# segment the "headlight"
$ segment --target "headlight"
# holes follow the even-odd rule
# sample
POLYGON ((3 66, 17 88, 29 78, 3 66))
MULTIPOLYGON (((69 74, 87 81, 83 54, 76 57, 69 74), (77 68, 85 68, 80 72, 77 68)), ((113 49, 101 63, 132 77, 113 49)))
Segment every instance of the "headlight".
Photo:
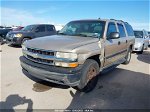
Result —
POLYGON ((77 58, 77 54, 75 53, 67 53, 57 52, 56 55, 57 58, 64 58, 74 60, 78 59, 77 58))
POLYGON ((22 34, 14 34, 13 37, 22 37, 22 34))
MULTIPOLYGON (((60 61, 63 61, 63 59, 67 59, 72 61, 76 61, 77 59, 77 54, 75 53, 67 53, 57 52, 56 54, 56 58, 61 58, 62 60, 60 61)), ((78 62, 55 62, 56 67, 57 66, 68 67, 77 67, 78 66, 78 62)))

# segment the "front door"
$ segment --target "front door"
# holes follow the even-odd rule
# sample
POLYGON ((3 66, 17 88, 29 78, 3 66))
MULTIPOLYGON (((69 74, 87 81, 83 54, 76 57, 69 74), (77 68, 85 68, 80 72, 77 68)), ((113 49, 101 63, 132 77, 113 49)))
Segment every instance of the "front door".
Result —
POLYGON ((114 32, 118 32, 117 29, 116 24, 113 22, 111 22, 108 24, 106 37, 105 46, 105 59, 104 66, 108 66, 112 64, 113 62, 117 61, 120 55, 121 47, 121 42, 120 38, 116 39, 110 39, 109 37, 110 33, 114 32))
POLYGON ((41 37, 46 36, 46 30, 45 25, 41 25, 37 26, 37 28, 35 30, 35 37, 41 37))

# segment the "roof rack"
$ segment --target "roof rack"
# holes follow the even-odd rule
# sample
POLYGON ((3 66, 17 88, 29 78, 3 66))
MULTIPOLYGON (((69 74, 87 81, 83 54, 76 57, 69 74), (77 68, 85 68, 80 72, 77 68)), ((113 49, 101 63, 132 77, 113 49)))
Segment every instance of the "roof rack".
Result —
POLYGON ((113 20, 118 21, 116 19, 111 19, 109 20, 113 20))
POLYGON ((122 20, 111 19, 110 20, 118 21, 125 22, 122 20))

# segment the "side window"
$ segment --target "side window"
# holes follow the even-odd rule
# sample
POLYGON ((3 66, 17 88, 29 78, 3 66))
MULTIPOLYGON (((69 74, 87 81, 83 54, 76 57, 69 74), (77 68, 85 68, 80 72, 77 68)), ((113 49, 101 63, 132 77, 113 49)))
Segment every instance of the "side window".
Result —
POLYGON ((144 30, 144 36, 148 37, 148 32, 144 30))
POLYGON ((134 36, 134 32, 132 27, 127 23, 125 23, 126 31, 127 29, 128 36, 134 36))
POLYGON ((45 25, 41 25, 37 27, 36 30, 36 31, 41 32, 45 32, 45 25))
POLYGON ((118 28, 120 35, 120 37, 126 37, 125 30, 122 24, 117 23, 118 28))
POLYGON ((110 33, 115 32, 117 32, 117 30, 114 22, 110 22, 108 25, 107 32, 107 38, 109 38, 110 33))
POLYGON ((54 31, 54 29, 55 31, 54 26, 50 25, 46 25, 47 32, 48 31, 54 31))

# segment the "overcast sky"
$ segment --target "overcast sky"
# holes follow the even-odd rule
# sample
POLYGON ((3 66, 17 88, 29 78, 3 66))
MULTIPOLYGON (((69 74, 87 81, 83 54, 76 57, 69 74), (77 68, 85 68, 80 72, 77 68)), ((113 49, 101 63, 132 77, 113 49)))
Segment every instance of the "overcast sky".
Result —
POLYGON ((89 1, 83 0, 71 1, 67 1, 49 0, 51 1, 45 0, 41 0, 36 1, 32 0, 32 1, 28 0, 22 1, 16 0, 18 1, 8 0, 2 0, 1 3, 1 25, 5 25, 9 26, 14 25, 23 25, 23 26, 31 24, 40 23, 42 23, 63 24, 63 25, 72 20, 81 19, 88 19, 105 18, 110 19, 110 18, 122 20, 129 22, 133 27, 135 29, 143 29, 150 30, 150 22, 149 24, 150 19, 149 16, 150 4, 149 0, 140 0, 136 1, 132 0, 125 1, 121 0, 104 0, 99 1, 87 0, 89 1))

